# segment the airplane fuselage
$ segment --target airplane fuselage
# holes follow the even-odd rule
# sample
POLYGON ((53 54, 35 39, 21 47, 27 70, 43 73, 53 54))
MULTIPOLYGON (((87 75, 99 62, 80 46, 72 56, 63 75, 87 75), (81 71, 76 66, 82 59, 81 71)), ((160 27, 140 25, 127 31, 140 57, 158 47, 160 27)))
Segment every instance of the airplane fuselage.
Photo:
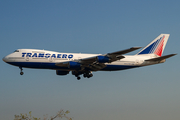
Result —
MULTIPOLYGON (((60 67, 55 65, 56 63, 72 61, 78 61, 85 58, 90 57, 98 56, 100 54, 91 54, 73 53, 62 53, 44 50, 32 49, 18 49, 13 53, 3 58, 4 61, 12 65, 21 67, 32 68, 48 69, 61 70, 74 70, 67 67, 60 67)), ((139 67, 152 64, 155 64, 155 62, 153 63, 149 63, 144 61, 145 59, 149 59, 154 57, 153 56, 149 56, 133 55, 125 55, 125 58, 121 60, 118 60, 114 62, 110 63, 106 63, 106 67, 100 70, 107 71, 111 71, 127 69, 132 68, 139 67)))
POLYGON ((128 49, 123 50, 105 54, 93 54, 71 53, 63 53, 51 51, 34 49, 19 49, 10 54, 3 58, 3 62, 4 61, 9 64, 16 66, 18 66, 21 70, 20 74, 23 75, 22 68, 28 68, 47 69, 51 69, 56 70, 56 74, 59 75, 67 75, 71 71, 73 75, 75 75, 79 81, 81 75, 86 78, 86 77, 89 78, 93 76, 92 71, 111 71, 122 70, 139 67, 156 64, 165 62, 166 59, 175 55, 177 54, 173 54, 162 56, 162 54, 166 44, 169 37, 169 34, 161 34, 156 38, 139 52, 135 55, 123 55, 125 54, 141 48, 142 47, 132 47, 128 49))

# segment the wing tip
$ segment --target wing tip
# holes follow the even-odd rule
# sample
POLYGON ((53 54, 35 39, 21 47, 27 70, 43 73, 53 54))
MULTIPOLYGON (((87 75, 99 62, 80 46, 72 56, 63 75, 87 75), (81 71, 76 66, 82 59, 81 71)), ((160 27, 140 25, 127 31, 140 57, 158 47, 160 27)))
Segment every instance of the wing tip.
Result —
POLYGON ((132 47, 129 49, 139 49, 143 47, 141 47, 132 47))

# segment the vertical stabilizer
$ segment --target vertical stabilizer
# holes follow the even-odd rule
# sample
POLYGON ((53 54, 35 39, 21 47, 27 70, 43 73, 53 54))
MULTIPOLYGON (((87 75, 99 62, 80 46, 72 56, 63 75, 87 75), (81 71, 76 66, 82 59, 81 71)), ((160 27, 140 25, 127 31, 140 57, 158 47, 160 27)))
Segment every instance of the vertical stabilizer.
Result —
POLYGON ((170 35, 171 34, 161 34, 149 44, 138 53, 137 55, 146 54, 154 54, 160 56, 162 56, 163 52, 167 42, 170 35))

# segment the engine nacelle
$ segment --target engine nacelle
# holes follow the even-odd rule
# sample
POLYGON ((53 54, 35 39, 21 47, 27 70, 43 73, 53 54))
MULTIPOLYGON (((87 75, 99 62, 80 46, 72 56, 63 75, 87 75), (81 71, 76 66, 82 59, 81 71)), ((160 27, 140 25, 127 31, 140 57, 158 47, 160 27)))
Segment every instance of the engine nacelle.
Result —
POLYGON ((106 56, 97 56, 97 61, 100 63, 105 63, 110 61, 110 58, 106 56))
POLYGON ((69 71, 56 70, 56 74, 59 75, 65 75, 69 74, 69 71))
POLYGON ((81 64, 77 62, 70 61, 68 67, 68 68, 73 69, 80 69, 81 68, 81 64))

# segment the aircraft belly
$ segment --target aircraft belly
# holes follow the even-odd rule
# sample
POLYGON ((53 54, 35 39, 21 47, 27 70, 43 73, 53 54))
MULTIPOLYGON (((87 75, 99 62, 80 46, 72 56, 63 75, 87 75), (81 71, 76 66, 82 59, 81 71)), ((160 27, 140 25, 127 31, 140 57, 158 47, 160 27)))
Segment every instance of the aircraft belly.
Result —
POLYGON ((28 68, 32 68, 47 69, 69 69, 66 67, 60 67, 55 65, 55 63, 51 63, 39 62, 7 62, 10 64, 16 66, 24 67, 28 68))
MULTIPOLYGON (((47 69, 58 69, 69 70, 69 68, 67 67, 61 67, 54 65, 57 63, 53 63, 37 62, 7 62, 10 64, 16 66, 24 67, 28 68, 32 68, 47 69)), ((128 69, 137 67, 141 67, 140 66, 136 66, 124 65, 107 65, 106 67, 100 70, 101 71, 114 71, 128 69)))
POLYGON ((103 71, 113 71, 122 70, 129 69, 139 67, 141 66, 137 66, 123 65, 108 65, 104 68, 100 70, 103 71))

